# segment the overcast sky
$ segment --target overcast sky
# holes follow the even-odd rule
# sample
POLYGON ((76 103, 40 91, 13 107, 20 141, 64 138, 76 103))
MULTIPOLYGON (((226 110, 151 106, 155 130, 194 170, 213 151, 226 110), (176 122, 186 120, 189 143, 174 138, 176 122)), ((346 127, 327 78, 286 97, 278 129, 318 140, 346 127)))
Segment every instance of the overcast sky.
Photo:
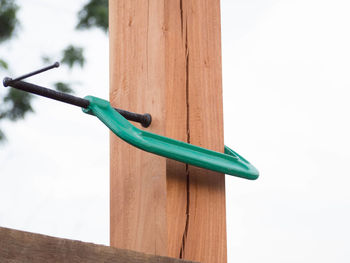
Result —
MULTIPOLYGON (((350 195, 349 148, 350 78, 350 2, 345 0, 222 0, 222 25, 225 143, 252 162, 260 170, 261 176, 256 182, 227 176, 227 225, 229 262, 350 262, 350 195)), ((109 244, 109 159, 108 130, 94 118, 81 113, 81 109, 37 97, 34 104, 36 112, 21 122, 1 124, 9 139, 0 149, 0 226, 103 244, 109 244)), ((85 47, 88 60, 86 67, 71 73, 61 68, 30 79, 34 82, 49 86, 55 81, 69 79, 76 82, 77 96, 93 95, 108 99, 108 37, 98 30, 77 33, 74 29, 76 13, 85 1, 59 1, 21 0, 19 14, 22 26, 17 38, 6 45, 0 45, 0 57, 8 57, 13 75, 25 73, 42 66, 41 55, 46 54, 55 59, 67 44, 74 43, 85 47)))

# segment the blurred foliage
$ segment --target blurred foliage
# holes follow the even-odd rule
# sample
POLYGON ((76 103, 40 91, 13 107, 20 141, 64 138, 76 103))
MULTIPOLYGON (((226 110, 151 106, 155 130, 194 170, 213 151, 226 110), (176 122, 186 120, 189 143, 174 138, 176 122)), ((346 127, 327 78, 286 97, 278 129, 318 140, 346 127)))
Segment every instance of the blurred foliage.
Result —
POLYGON ((73 68, 74 65, 80 65, 80 67, 83 67, 85 62, 85 58, 83 54, 83 48, 79 47, 76 47, 72 45, 70 45, 64 50, 63 51, 63 57, 61 61, 62 64, 66 64, 70 69, 73 68))
POLYGON ((83 10, 79 11, 78 16, 79 21, 77 25, 77 29, 88 29, 94 27, 100 28, 101 29, 105 32, 109 31, 108 30, 108 0, 91 0, 81 9, 83 10))
MULTIPOLYGON (((4 97, 0 98, 0 121, 6 119, 12 121, 16 121, 24 118, 26 114, 34 111, 32 107, 31 100, 34 97, 29 93, 23 92, 15 89, 9 88, 4 97)), ((105 32, 108 32, 108 0, 88 0, 88 1, 77 14, 78 18, 78 23, 76 26, 77 29, 88 29, 96 27, 105 32)), ((19 7, 16 3, 16 0, 0 0, 0 43, 10 40, 14 37, 19 25, 17 14, 19 7)), ((75 66, 83 67, 86 61, 82 47, 77 47, 70 45, 62 51, 62 56, 61 63, 71 69, 75 66)), ((56 90, 67 93, 72 93, 74 92, 69 83, 59 82, 54 84, 56 90)), ((10 67, 4 58, 0 58, 0 71, 7 71, 10 67)), ((43 64, 51 64, 51 60, 49 56, 42 56, 43 64)), ((5 136, 4 132, 0 128, 0 142, 4 140, 5 136)))
POLYGON ((73 89, 72 89, 68 83, 60 82, 58 82, 54 84, 56 90, 61 92, 68 93, 74 93, 73 89))
POLYGON ((0 42, 2 42, 12 38, 16 28, 18 27, 19 22, 17 19, 17 12, 19 8, 18 7, 15 3, 15 0, 0 0, 0 42))
POLYGON ((1 59, 0 60, 0 68, 8 70, 6 69, 8 69, 8 65, 7 62, 1 59))
MULTIPOLYGON (((4 98, 1 98, 0 120, 7 119, 12 120, 16 120, 24 117, 27 110, 32 111, 30 104, 30 95, 24 94, 17 94, 20 92, 14 92, 10 88, 4 98)), ((0 0, 0 44, 14 37, 16 30, 19 26, 19 22, 17 18, 17 12, 19 9, 14 0, 0 0)), ((0 70, 4 71, 8 70, 8 63, 2 58, 0 58, 0 70)), ((5 137, 4 133, 0 128, 0 141, 4 141, 5 137)))
POLYGON ((12 121, 15 121, 24 118, 26 113, 29 112, 33 112, 33 109, 31 105, 31 99, 33 96, 29 93, 19 90, 11 88, 10 88, 8 93, 7 94, 3 99, 4 104, 6 108, 6 111, 1 114, 2 115, 12 121))
POLYGON ((0 130, 0 142, 1 142, 5 141, 6 137, 4 133, 0 130))
POLYGON ((49 57, 51 56, 46 55, 42 55, 41 58, 42 62, 46 65, 47 64, 53 64, 53 62, 51 58, 49 57))

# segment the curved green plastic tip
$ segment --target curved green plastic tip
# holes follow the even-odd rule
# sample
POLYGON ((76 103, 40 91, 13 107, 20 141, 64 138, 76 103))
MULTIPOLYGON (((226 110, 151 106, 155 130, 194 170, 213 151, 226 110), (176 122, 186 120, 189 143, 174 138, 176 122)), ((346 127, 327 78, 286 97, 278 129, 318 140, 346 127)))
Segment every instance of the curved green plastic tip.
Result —
POLYGON ((258 170, 246 160, 225 145, 225 153, 217 152, 176 140, 139 129, 134 126, 117 112, 113 109, 108 101, 88 95, 85 99, 90 101, 88 108, 82 110, 86 113, 94 115, 99 119, 120 138, 136 147, 149 152, 195 166, 247 179, 254 180, 258 178, 259 174, 258 170))

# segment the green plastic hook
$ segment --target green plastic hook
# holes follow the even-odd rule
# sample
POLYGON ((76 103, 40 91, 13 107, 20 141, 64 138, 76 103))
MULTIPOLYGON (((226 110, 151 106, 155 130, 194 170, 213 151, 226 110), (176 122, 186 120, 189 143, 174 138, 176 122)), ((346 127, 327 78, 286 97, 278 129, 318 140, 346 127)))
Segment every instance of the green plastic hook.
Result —
POLYGON ((217 152, 176 140, 139 129, 134 126, 122 116, 114 109, 113 109, 108 101, 92 96, 85 97, 90 103, 86 109, 83 108, 83 112, 96 116, 99 119, 120 138, 136 147, 149 152, 195 166, 247 179, 254 180, 258 178, 259 174, 258 170, 245 159, 225 145, 225 153, 217 152))
POLYGON ((225 153, 217 152, 159 135, 139 129, 134 126, 121 115, 122 114, 128 119, 140 122, 146 128, 149 124, 149 116, 144 123, 144 117, 140 119, 140 114, 134 113, 112 108, 108 101, 92 96, 88 96, 84 99, 33 84, 21 81, 26 78, 59 66, 58 61, 52 65, 35 71, 13 79, 6 77, 3 81, 4 86, 10 86, 18 89, 77 106, 82 107, 83 112, 93 115, 100 119, 104 124, 118 136, 125 141, 143 150, 172 159, 207 169, 248 179, 253 180, 257 179, 259 175, 257 169, 241 156, 226 146, 225 147, 225 153))

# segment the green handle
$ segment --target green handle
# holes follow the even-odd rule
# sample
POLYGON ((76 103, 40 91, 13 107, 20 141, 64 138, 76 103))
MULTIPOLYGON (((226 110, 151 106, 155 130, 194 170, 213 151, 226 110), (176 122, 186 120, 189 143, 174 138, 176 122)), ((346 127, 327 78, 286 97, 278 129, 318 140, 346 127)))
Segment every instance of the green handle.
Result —
POLYGON ((99 119, 120 138, 136 147, 146 151, 182 162, 207 169, 248 179, 253 180, 257 179, 259 175, 258 170, 246 160, 225 145, 225 153, 217 152, 159 135, 139 129, 134 126, 117 112, 113 109, 108 101, 92 96, 88 96, 84 98, 90 101, 89 107, 83 110, 84 112, 95 116, 99 119))

